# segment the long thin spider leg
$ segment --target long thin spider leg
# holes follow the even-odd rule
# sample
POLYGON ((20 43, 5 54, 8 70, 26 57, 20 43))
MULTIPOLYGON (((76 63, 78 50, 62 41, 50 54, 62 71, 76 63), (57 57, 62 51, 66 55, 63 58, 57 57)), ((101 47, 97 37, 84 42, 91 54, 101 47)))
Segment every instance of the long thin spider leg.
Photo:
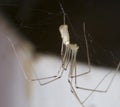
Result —
MULTIPOLYGON (((116 73, 115 73, 111 79, 111 80, 108 85, 106 89, 104 90, 100 90, 87 88, 81 87, 77 85, 77 80, 76 76, 77 78, 76 74, 77 76, 76 71, 75 69, 75 87, 78 89, 87 90, 88 91, 92 91, 99 92, 106 93, 111 85, 115 77, 116 73)), ((99 83, 98 85, 100 86, 101 83, 102 85, 103 80, 109 75, 113 72, 117 71, 118 68, 119 70, 119 63, 118 66, 115 71, 110 72, 105 75, 99 83)), ((113 57, 113 59, 114 59, 114 58, 113 57)), ((115 62, 114 61, 114 63, 115 63, 115 62)))
POLYGON ((68 77, 68 83, 69 83, 73 94, 81 105, 83 106, 81 107, 85 107, 84 106, 82 102, 78 96, 74 88, 70 79, 70 77, 68 77))
MULTIPOLYGON (((71 74, 72 76, 74 72, 75 75, 76 73, 76 62, 77 50, 74 50, 73 53, 74 54, 73 61, 73 65, 72 63, 73 67, 73 70, 71 74)), ((75 77, 75 81, 76 83, 76 79, 75 77)), ((72 77, 71 79, 73 79, 72 77)))
MULTIPOLYGON (((89 97, 93 94, 103 81, 110 73, 107 73, 99 83, 95 88, 94 90, 90 90, 88 91, 92 91, 88 96, 82 103, 81 101, 82 104, 86 102, 89 97)), ((120 67, 120 61, 116 69, 116 72, 113 76, 106 90, 105 91, 99 90, 96 91, 103 92, 107 92, 112 83, 112 82, 114 79, 120 67)), ((85 88, 84 88, 84 90, 89 90, 85 88)), ((75 69, 75 73, 76 75, 76 71, 75 69)), ((75 83, 76 85, 76 81, 75 79, 75 83)), ((75 78, 76 80, 76 77, 75 78)))
POLYGON ((70 49, 66 46, 65 47, 65 54, 63 55, 62 62, 62 66, 65 71, 66 69, 65 65, 66 63, 69 59, 68 55, 69 57, 69 53, 70 49))
MULTIPOLYGON (((102 92, 104 93, 106 91, 102 90, 97 90, 95 87, 94 89, 81 87, 77 85, 77 78, 76 80, 75 87, 78 89, 86 90, 89 91, 102 92)), ((111 72, 110 72, 106 74, 100 81, 97 86, 98 88, 100 86, 107 76, 111 74, 111 72)))
POLYGON ((69 79, 68 81, 72 90, 73 95, 75 96, 78 101, 82 106, 83 107, 85 107, 82 102, 79 98, 74 88, 73 87, 72 83, 69 79))
POLYGON ((18 64, 23 73, 26 80, 30 81, 30 80, 27 75, 26 72, 25 72, 20 60, 14 45, 12 42, 12 41, 7 35, 6 37, 10 44, 13 51, 18 62, 18 64))
MULTIPOLYGON (((70 60, 71 64, 69 74, 69 76, 71 80, 71 84, 72 84, 73 78, 71 78, 71 74, 72 76, 74 72, 74 69, 76 73, 76 64, 75 66, 76 56, 77 50, 72 50, 72 51, 71 55, 72 53, 71 58, 71 62, 70 60)), ((71 91, 76 97, 76 94, 74 93, 72 88, 71 87, 71 91)))
MULTIPOLYGON (((115 71, 114 70, 115 73, 112 78, 106 90, 102 92, 105 92, 106 93, 110 87, 115 77, 119 70, 120 66, 120 62, 119 62, 117 67, 115 71)), ((88 96, 83 102, 84 104, 87 100, 87 99, 96 91, 92 91, 88 96)), ((94 90, 96 90, 100 85, 103 81, 105 79, 102 79, 100 83, 96 86, 94 90)), ((107 73, 106 76, 108 75, 107 73)))
MULTIPOLYGON (((38 78, 36 73, 34 72, 36 79, 32 79, 32 81, 38 81, 41 86, 46 85, 55 81, 61 78, 65 69, 64 70, 63 65, 61 65, 59 70, 58 71, 57 75, 49 77, 39 78, 38 78), (43 82, 40 80, 46 80, 47 79, 51 79, 53 80, 48 80, 47 82, 43 82), (54 79, 52 79, 52 78, 53 78, 54 79)), ((67 50, 66 51, 67 53, 67 50)))
POLYGON ((66 61, 69 61, 70 60, 68 56, 69 56, 69 52, 70 48, 66 47, 65 52, 63 59, 62 65, 61 66, 59 70, 58 69, 58 74, 54 76, 42 78, 38 79, 34 79, 33 81, 38 81, 48 79, 55 78, 51 80, 43 83, 39 82, 40 85, 45 85, 54 81, 60 78, 61 78, 62 75, 64 70, 65 70, 65 66, 64 68, 66 61), (60 71, 61 73, 59 77, 59 75, 60 71), (61 70, 62 68, 62 72, 61 70))
MULTIPOLYGON (((87 90, 87 91, 95 91, 95 92, 107 92, 110 86, 112 84, 112 82, 116 74, 115 75, 114 74, 107 88, 105 90, 96 90, 96 89, 84 88, 84 87, 78 87, 78 85, 77 85, 77 77, 75 76, 75 86, 77 89, 83 89, 83 90, 87 90)), ((98 85, 100 85, 107 76, 110 75, 112 72, 107 73, 102 79, 99 83, 98 85)), ((77 52, 75 53, 75 57, 74 57, 74 63, 75 64, 74 67, 75 67, 75 75, 77 75, 77 72, 76 72, 76 54, 77 52)), ((118 65, 117 69, 120 66, 118 65)), ((114 72, 114 71, 113 71, 114 72)))
POLYGON ((49 81, 42 83, 41 84, 40 80, 38 80, 40 85, 46 85, 55 81, 61 78, 63 74, 64 70, 63 67, 60 74, 61 75, 59 75, 53 79, 49 81))
POLYGON ((70 47, 71 46, 67 46, 66 44, 65 48, 66 46, 67 51, 64 56, 66 57, 62 58, 63 69, 64 68, 66 70, 70 62, 70 58, 71 52, 72 51, 70 47), (66 61, 66 65, 65 63, 66 61))
POLYGON ((62 39, 61 50, 61 57, 63 63, 63 56, 64 46, 63 41, 62 39))
POLYGON ((59 3, 61 10, 63 14, 63 23, 65 26, 66 19, 65 21, 66 17, 66 14, 63 7, 61 2, 59 0, 59 3))
MULTIPOLYGON (((70 64, 69 77, 73 74, 73 66, 74 54, 73 50, 70 51, 72 51, 71 54, 70 64)), ((72 82, 72 77, 71 80, 72 82)))
MULTIPOLYGON (((112 82, 115 77, 116 74, 114 74, 108 86, 105 90, 98 90, 94 88, 94 89, 90 89, 90 88, 84 88, 84 87, 81 87, 77 85, 77 78, 75 77, 75 86, 77 89, 87 90, 88 91, 102 92, 104 93, 107 92, 112 83, 112 82)), ((99 82, 98 86, 100 86, 100 84, 102 84, 103 81, 108 75, 110 75, 112 72, 107 73, 102 79, 102 80, 99 82)), ((78 75, 76 74, 76 70, 75 70, 75 75, 78 75)), ((118 68, 118 67, 117 67, 118 68)), ((113 71, 114 72, 114 71, 113 71)))
POLYGON ((69 49, 67 59, 65 69, 67 69, 70 62, 71 58, 72 51, 70 47, 68 47, 69 49))
MULTIPOLYGON (((51 79, 49 78, 54 78, 54 79, 45 83, 41 83, 40 80, 43 80, 38 78, 36 73, 34 72, 36 79, 29 79, 25 71, 24 70, 24 69, 21 63, 18 55, 15 48, 14 44, 13 44, 11 39, 8 37, 7 38, 7 39, 9 42, 11 46, 16 57, 18 61, 18 63, 21 69, 24 74, 25 79, 29 81, 38 81, 40 85, 44 85, 49 83, 58 79, 62 76, 64 69, 62 68, 62 64, 59 70, 57 75, 55 76, 42 78, 45 79, 49 79, 47 78, 51 79), (59 73, 61 73, 60 75, 59 77, 59 73), (61 69, 62 69, 62 70, 61 71, 61 69)), ((67 49, 66 52, 67 54, 67 49)))
POLYGON ((45 77, 45 78, 41 78, 39 79, 39 78, 35 79, 33 81, 38 81, 40 85, 45 85, 55 81, 61 78, 65 69, 64 69, 64 65, 67 57, 68 51, 69 49, 67 48, 65 49, 65 53, 63 58, 63 61, 62 64, 59 70, 58 71, 57 75, 54 76, 51 76, 51 77, 45 77), (42 84, 40 80, 45 80, 45 79, 52 79, 52 80, 49 80, 47 82, 43 82, 42 84), (62 69, 62 70, 61 70, 62 69), (60 75, 59 74, 60 74, 60 75), (52 78, 53 78, 53 79, 52 78))
POLYGON ((71 90, 71 91, 78 101, 82 106, 83 107, 85 106, 83 105, 82 102, 78 96, 72 84, 72 80, 71 76, 73 72, 73 70, 74 64, 73 66, 74 62, 74 59, 75 57, 73 49, 72 51, 71 55, 72 53, 71 58, 71 64, 69 73, 68 78, 68 83, 70 84, 71 90))
MULTIPOLYGON (((86 72, 81 74, 76 75, 76 77, 82 76, 91 72, 91 65, 89 53, 88 41, 87 40, 85 28, 85 22, 83 22, 83 30, 85 42, 87 54, 88 68, 90 69, 86 72)), ((67 18, 71 26, 71 27, 75 34, 77 33, 75 32, 70 19, 66 13, 66 18, 67 18)), ((73 75, 70 77, 75 78, 75 76, 73 75)))
POLYGON ((85 26, 85 22, 83 22, 83 29, 85 41, 86 49, 87 55, 88 65, 89 69, 88 74, 91 70, 91 66, 89 53, 88 41, 87 40, 86 33, 85 28, 86 30, 85 26))
MULTIPOLYGON (((40 78, 32 79, 32 81, 44 80, 49 79, 55 78, 58 77, 59 73, 60 75, 61 69, 64 69, 65 71, 64 64, 66 60, 66 57, 68 53, 68 48, 66 48, 65 53, 63 57, 63 60, 61 65, 56 75, 51 76, 47 77, 40 78)), ((37 75, 36 73, 35 75, 37 75)))
MULTIPOLYGON (((45 85, 47 84, 50 83, 58 79, 61 78, 62 75, 64 70, 65 70, 64 65, 67 58, 67 55, 69 51, 69 49, 66 46, 65 53, 63 59, 62 65, 60 66, 60 69, 58 71, 57 75, 51 76, 50 77, 38 78, 32 80, 32 81, 38 81, 40 85, 45 85), (40 80, 52 79, 52 80, 48 80, 47 82, 41 83, 41 81, 40 80), (59 74, 61 75, 59 76, 59 74), (61 74, 60 73, 61 73, 61 74), (52 78, 53 78, 53 79, 52 78)), ((37 77, 37 74, 35 73, 36 77, 37 77)))
POLYGON ((74 76, 71 77, 74 78, 75 78, 75 76, 77 77, 82 76, 91 72, 91 65, 89 53, 88 41, 87 40, 85 28, 85 22, 83 22, 83 30, 85 42, 86 49, 87 55, 88 69, 89 67, 88 71, 74 76))
MULTIPOLYGON (((76 61, 77 51, 75 54, 74 65, 75 63, 74 67, 75 65, 75 73, 74 71, 75 74, 76 76, 77 75, 76 66, 76 61)), ((75 78, 75 86, 77 83, 77 79, 75 75, 75 78)))
POLYGON ((54 76, 51 76, 52 77, 38 78, 33 80, 33 81, 38 81, 40 85, 45 85, 55 81, 61 78, 63 74, 63 72, 64 72, 65 68, 64 66, 67 59, 67 55, 69 50, 68 48, 65 49, 65 54, 64 53, 63 61, 61 66, 60 69, 58 71, 57 75, 54 76), (45 79, 52 79, 52 80, 49 80, 47 82, 43 82, 42 84, 40 80, 45 80, 45 79), (62 69, 62 70, 61 70, 62 69), (53 79, 52 78, 53 78, 53 79))
MULTIPOLYGON (((70 65, 68 77, 70 77, 73 71, 72 70, 73 65, 72 65, 74 54, 73 56, 73 51, 70 47, 71 52, 70 55, 70 60, 69 61, 70 65)), ((72 87, 71 89, 72 94, 73 92, 72 87)), ((72 77, 71 80, 72 82, 72 77)))
MULTIPOLYGON (((32 81, 36 81, 43 80, 50 79, 58 77, 61 72, 61 68, 63 71, 64 69, 62 66, 62 64, 59 69, 57 74, 53 76, 46 77, 40 78, 32 79, 32 81)), ((36 73, 35 75, 37 75, 36 73)))
POLYGON ((32 81, 43 80, 49 79, 57 77, 57 75, 53 75, 55 76, 44 77, 42 78, 38 78, 32 79, 32 81))
POLYGON ((60 69, 58 70, 58 73, 55 75, 54 76, 50 76, 50 77, 38 78, 36 73, 34 72, 34 74, 36 78, 35 79, 31 79, 31 81, 38 81, 40 85, 45 85, 52 82, 60 78, 62 75, 61 75, 63 73, 64 69, 62 68, 62 66, 60 67, 60 69), (42 83, 42 80, 48 80, 47 82, 42 83), (60 74, 60 77, 59 74, 60 74), (61 70, 62 69, 62 71, 61 70), (51 79, 49 80, 49 79, 51 79), (61 73, 61 74, 60 73, 61 73), (52 79, 52 80, 51 80, 52 79))
POLYGON ((68 60, 69 53, 70 49, 66 46, 66 51, 62 62, 62 66, 64 69, 64 70, 68 69, 66 67, 66 64, 68 60))
MULTIPOLYGON (((109 83, 107 87, 105 90, 98 90, 94 88, 94 89, 90 89, 90 88, 84 88, 84 87, 81 87, 77 85, 77 77, 75 76, 75 86, 77 89, 87 90, 88 91, 102 92, 102 93, 106 93, 110 87, 115 77, 116 73, 113 75, 113 77, 111 78, 111 81, 109 83)), ((108 75, 110 75, 112 72, 107 73, 98 84, 97 87, 99 87, 101 83, 102 84, 102 83, 108 75)), ((116 72, 118 71, 120 65, 118 65, 118 67, 116 68, 116 72)), ((76 66, 75 66, 75 75, 78 75, 76 74, 76 66)), ((114 70, 113 72, 115 72, 114 70)), ((75 62, 76 63, 76 61, 75 62)), ((76 64, 75 65, 76 65, 76 64)))

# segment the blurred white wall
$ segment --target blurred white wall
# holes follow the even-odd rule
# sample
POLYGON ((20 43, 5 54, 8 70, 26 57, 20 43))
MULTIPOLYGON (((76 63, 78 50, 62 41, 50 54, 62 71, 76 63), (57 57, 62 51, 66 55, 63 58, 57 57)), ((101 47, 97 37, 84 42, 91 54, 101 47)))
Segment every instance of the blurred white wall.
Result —
POLYGON ((18 34, 13 30, 12 26, 9 25, 5 19, 5 18, 0 15, 0 107, 29 107, 28 104, 27 96, 26 91, 26 82, 19 66, 12 48, 6 37, 8 36, 15 44, 16 47, 19 47, 21 43, 20 39, 18 39, 18 34))

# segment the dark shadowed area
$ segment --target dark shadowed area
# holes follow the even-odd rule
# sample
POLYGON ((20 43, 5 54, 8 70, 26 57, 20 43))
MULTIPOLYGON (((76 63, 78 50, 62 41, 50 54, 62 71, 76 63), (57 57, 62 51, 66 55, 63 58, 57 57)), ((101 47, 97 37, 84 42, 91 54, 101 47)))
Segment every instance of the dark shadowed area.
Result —
MULTIPOLYGON (((91 62, 96 65, 98 65, 114 67, 115 63, 119 62, 120 56, 120 32, 119 28, 120 22, 120 2, 117 0, 110 0, 112 1, 106 0, 61 0, 60 2, 61 2, 67 15, 66 22, 66 24, 68 24, 72 43, 77 43, 80 47, 77 58, 78 60, 83 62, 87 62, 86 53, 86 48, 83 34, 83 30, 82 23, 85 22, 86 24, 86 31, 88 43, 91 62)), ((46 53, 57 54, 55 55, 60 55, 61 40, 60 34, 58 29, 61 24, 63 24, 63 15, 60 8, 59 1, 60 0, 1 0, 0 3, 0 9, 1 11, 17 29, 23 36, 29 40, 34 44, 36 48, 36 52, 46 53)))

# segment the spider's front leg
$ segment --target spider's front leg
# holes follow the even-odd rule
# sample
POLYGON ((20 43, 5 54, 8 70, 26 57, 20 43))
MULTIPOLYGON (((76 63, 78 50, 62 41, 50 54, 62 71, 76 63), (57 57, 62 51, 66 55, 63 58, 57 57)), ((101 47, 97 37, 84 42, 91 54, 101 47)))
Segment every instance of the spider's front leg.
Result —
MULTIPOLYGON (((18 62, 18 64, 20 68, 23 73, 26 80, 29 81, 38 81, 40 85, 45 85, 54 81, 60 78, 61 78, 62 75, 64 70, 63 67, 63 65, 61 65, 60 69, 59 69, 57 74, 53 76, 46 77, 42 78, 38 78, 36 73, 33 71, 34 75, 35 75, 35 79, 29 78, 28 74, 24 69, 21 61, 20 60, 19 56, 17 52, 14 44, 12 40, 8 37, 6 37, 6 38, 10 44, 11 47, 13 51, 18 62), (47 82, 41 83, 42 80, 49 80, 47 82)), ((63 63, 66 59, 66 54, 65 54, 63 58, 63 63)), ((67 53, 67 49, 66 52, 65 53, 67 53)))
POLYGON ((81 105, 83 106, 81 107, 85 107, 84 106, 77 93, 73 85, 73 78, 71 78, 74 72, 74 69, 76 72, 76 65, 74 64, 76 64, 75 60, 76 62, 76 57, 79 46, 78 48, 77 44, 69 44, 69 48, 71 49, 70 60, 70 68, 68 76, 68 82, 70 85, 71 91, 76 98, 80 104, 81 105))
POLYGON ((70 62, 71 66, 70 64, 70 68, 68 76, 68 82, 70 86, 72 94, 73 94, 80 104, 81 105, 83 106, 81 107, 85 107, 84 106, 77 93, 73 85, 73 81, 72 83, 73 78, 71 78, 73 71, 75 67, 74 65, 75 59, 75 54, 73 52, 71 58, 70 62))
POLYGON ((70 49, 68 48, 66 48, 64 56, 63 55, 62 63, 56 75, 42 78, 37 78, 37 76, 35 73, 36 77, 36 78, 31 81, 39 81, 40 85, 45 85, 54 81, 62 77, 63 73, 67 68, 67 64, 69 63, 69 53, 70 49), (40 83, 45 80, 49 80, 46 82, 40 83))
POLYGON ((57 74, 53 76, 41 78, 37 78, 32 80, 33 81, 39 81, 39 83, 41 84, 39 85, 44 85, 52 82, 60 78, 61 78, 62 75, 64 70, 67 70, 67 68, 69 64, 70 56, 71 52, 71 48, 69 47, 70 41, 69 33, 68 30, 68 26, 64 24, 65 25, 61 25, 59 28, 59 29, 61 36, 62 40, 61 51, 61 55, 62 63, 60 69, 59 69, 57 74), (42 81, 43 80, 49 80, 47 82, 41 83, 40 81, 42 81))

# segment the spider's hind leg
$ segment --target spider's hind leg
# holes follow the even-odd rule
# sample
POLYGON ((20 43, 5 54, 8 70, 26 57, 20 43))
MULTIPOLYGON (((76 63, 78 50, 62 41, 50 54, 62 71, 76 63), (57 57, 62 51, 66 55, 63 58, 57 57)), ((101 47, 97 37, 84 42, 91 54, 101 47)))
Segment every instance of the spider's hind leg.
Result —
POLYGON ((62 63, 56 75, 47 77, 40 78, 39 79, 35 73, 36 77, 36 78, 31 81, 39 81, 40 82, 40 85, 44 85, 52 82, 62 77, 63 73, 67 68, 68 62, 69 64, 70 57, 69 53, 70 55, 70 49, 67 47, 65 47, 65 53, 63 55, 62 59, 62 63), (41 83, 41 82, 45 80, 49 80, 46 82, 41 83))

